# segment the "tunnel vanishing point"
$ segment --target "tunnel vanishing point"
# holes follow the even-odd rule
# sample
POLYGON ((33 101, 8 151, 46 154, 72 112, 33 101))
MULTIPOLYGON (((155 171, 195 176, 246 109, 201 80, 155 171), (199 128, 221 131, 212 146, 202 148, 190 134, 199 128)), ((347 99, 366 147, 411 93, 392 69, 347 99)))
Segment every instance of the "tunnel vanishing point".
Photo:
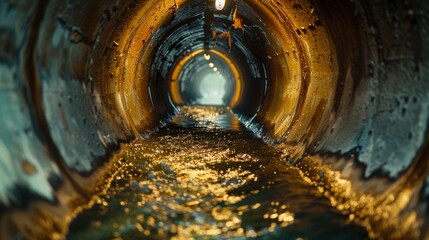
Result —
POLYGON ((115 165, 115 156, 122 146, 136 139, 146 138, 167 124, 184 105, 199 104, 201 80, 209 74, 223 77, 225 90, 222 101, 255 135, 282 152, 282 160, 301 169, 302 175, 325 195, 335 207, 370 232, 369 236, 376 239, 429 239, 429 2, 425 0, 331 0, 227 0, 219 10, 214 0, 118 0, 112 1, 90 0, 2 0, 0 7, 0 239, 61 239, 75 214, 103 188, 100 181, 115 165))

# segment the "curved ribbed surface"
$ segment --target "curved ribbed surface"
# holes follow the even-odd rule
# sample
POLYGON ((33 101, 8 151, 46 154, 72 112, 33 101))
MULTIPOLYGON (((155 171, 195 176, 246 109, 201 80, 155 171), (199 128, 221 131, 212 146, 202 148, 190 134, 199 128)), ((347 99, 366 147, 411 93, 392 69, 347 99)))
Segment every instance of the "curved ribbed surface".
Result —
MULTIPOLYGON (((179 59, 196 50, 210 48, 224 53, 233 61, 243 78, 240 96, 233 109, 235 114, 261 137, 283 149, 290 162, 314 161, 328 167, 350 182, 352 191, 382 199, 402 196, 398 219, 402 209, 418 210, 416 218, 424 220, 420 225, 424 236, 427 212, 426 205, 429 193, 428 178, 429 69, 428 22, 429 5, 426 0, 403 1, 282 1, 264 1, 256 0, 229 2, 225 11, 213 13, 212 1, 89 1, 79 0, 57 1, 7 1, 0 2, 0 101, 0 121, 3 125, 0 131, 0 239, 17 233, 36 234, 30 227, 41 215, 49 216, 41 228, 55 226, 74 211, 73 207, 88 201, 100 175, 113 164, 109 160, 120 144, 152 132, 165 124, 178 110, 169 97, 169 77, 179 59), (237 5, 239 17, 243 19, 244 30, 231 28, 233 11, 237 5), (231 34, 231 45, 226 38, 212 38, 227 31, 231 34)), ((203 62, 194 60, 189 67, 197 69, 203 62)))

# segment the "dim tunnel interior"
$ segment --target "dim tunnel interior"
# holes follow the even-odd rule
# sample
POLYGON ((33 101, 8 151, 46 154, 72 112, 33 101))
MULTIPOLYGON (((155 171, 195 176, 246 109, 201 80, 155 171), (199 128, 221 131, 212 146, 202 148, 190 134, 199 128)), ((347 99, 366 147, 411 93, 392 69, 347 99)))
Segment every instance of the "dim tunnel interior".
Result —
POLYGON ((404 239, 424 239, 428 237, 429 161, 428 133, 429 119, 429 21, 429 4, 424 0, 337 1, 299 0, 228 0, 221 10, 216 9, 214 0, 137 0, 97 1, 67 0, 0 1, 0 100, 0 121, 3 125, 0 129, 0 240, 19 237, 62 238, 51 232, 64 234, 73 218, 101 189, 100 179, 116 166, 115 156, 123 146, 137 139, 147 139, 169 123, 187 105, 212 105, 226 107, 256 136, 282 153, 282 161, 298 167, 305 178, 325 195, 334 207, 368 230, 373 238, 404 239))

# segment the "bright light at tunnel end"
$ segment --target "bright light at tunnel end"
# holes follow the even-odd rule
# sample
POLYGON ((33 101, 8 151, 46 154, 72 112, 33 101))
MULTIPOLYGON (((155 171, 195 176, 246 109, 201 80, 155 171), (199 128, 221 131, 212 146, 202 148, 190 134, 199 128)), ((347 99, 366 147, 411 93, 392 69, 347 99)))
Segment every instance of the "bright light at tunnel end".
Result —
POLYGON ((224 99, 225 95, 230 94, 226 88, 226 80, 223 75, 212 73, 208 73, 201 79, 197 83, 200 94, 202 97, 198 99, 196 103, 200 105, 205 105, 218 106, 225 105, 224 99))
POLYGON ((227 0, 216 0, 215 5, 216 10, 220 10, 224 9, 225 5, 225 1, 227 0))

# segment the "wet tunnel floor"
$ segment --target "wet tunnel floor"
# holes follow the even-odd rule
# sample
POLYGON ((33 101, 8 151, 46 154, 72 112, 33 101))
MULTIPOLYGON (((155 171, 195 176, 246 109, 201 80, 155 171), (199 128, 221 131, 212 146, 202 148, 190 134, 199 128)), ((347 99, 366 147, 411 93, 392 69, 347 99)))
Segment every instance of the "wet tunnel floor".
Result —
POLYGON ((257 138, 238 121, 228 109, 211 107, 184 107, 176 118, 170 124, 147 139, 139 140, 125 147, 121 153, 121 164, 110 185, 94 202, 88 209, 81 212, 70 225, 68 239, 243 239, 247 238, 266 239, 365 239, 369 237, 365 229, 349 222, 348 218, 330 205, 329 201, 305 181, 297 168, 280 159, 280 153, 257 138))

